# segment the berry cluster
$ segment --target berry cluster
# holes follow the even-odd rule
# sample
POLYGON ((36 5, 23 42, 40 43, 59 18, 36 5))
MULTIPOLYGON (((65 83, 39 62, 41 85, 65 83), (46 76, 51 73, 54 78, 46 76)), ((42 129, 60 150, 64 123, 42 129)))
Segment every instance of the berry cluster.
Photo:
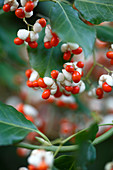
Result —
POLYGON ((62 44, 61 49, 62 52, 64 53, 63 58, 65 60, 69 60, 71 58, 71 54, 76 54, 77 55, 81 53, 82 53, 82 49, 81 46, 80 48, 78 44, 74 43, 64 43, 66 44, 62 44))
POLYGON ((54 160, 52 152, 48 152, 43 150, 34 150, 30 153, 32 154, 28 157, 28 160, 27 160, 29 164, 28 167, 29 168, 23 167, 19 168, 19 170, 51 170, 53 164, 53 160, 54 160))
POLYGON ((56 70, 53 70, 51 73, 51 77, 53 78, 47 77, 41 78, 38 73, 34 70, 29 69, 29 70, 26 71, 26 75, 29 80, 27 82, 27 86, 30 87, 37 89, 37 88, 41 88, 45 91, 42 93, 42 97, 43 99, 47 99, 51 96, 49 95, 54 95, 54 97, 61 97, 62 95, 63 94, 67 96, 71 95, 71 93, 73 94, 82 93, 85 89, 85 85, 81 78, 83 74, 82 69, 84 65, 80 60, 79 62, 69 63, 65 63, 64 65, 64 69, 62 69, 62 73, 56 70))
POLYGON ((4 3, 3 9, 5 12, 14 11, 18 8, 19 4, 16 0, 5 0, 4 3))
POLYGON ((110 75, 104 74, 100 76, 99 81, 99 85, 97 89, 95 88, 92 89, 89 93, 90 96, 94 95, 93 96, 97 95, 98 97, 98 99, 104 98, 103 97, 104 92, 108 93, 112 91, 113 81, 113 73, 110 75))
POLYGON ((56 47, 59 43, 59 38, 56 33, 52 32, 51 27, 50 25, 47 25, 45 29, 45 33, 44 42, 44 47, 48 49, 53 48, 51 47, 56 47))
POLYGON ((49 96, 51 97, 47 100, 49 103, 53 103, 53 102, 59 107, 63 107, 68 108, 74 110, 75 110, 79 107, 78 106, 76 102, 74 97, 72 96, 68 96, 62 95, 61 97, 57 98, 53 97, 55 96, 49 96))
POLYGON ((25 29, 20 29, 17 33, 17 35, 18 37, 14 39, 14 43, 17 45, 20 45, 24 43, 24 42, 28 44, 31 48, 37 48, 38 44, 36 41, 37 39, 38 41, 39 35, 38 33, 42 31, 42 28, 46 26, 46 20, 43 18, 40 19, 38 19, 33 26, 33 31, 29 31, 25 29))
POLYGON ((23 7, 19 7, 19 3, 15 0, 5 0, 4 3, 3 9, 5 12, 14 11, 15 11, 15 15, 19 18, 22 18, 20 19, 27 17, 25 18, 30 18, 33 14, 33 9, 37 6, 38 0, 20 0, 21 6, 23 7))

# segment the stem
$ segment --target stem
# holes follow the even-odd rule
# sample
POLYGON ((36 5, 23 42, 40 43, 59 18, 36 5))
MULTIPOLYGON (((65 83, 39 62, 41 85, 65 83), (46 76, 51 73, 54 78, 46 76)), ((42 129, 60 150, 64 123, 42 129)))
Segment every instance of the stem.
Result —
POLYGON ((87 130, 89 128, 86 128, 70 136, 64 140, 63 139, 62 144, 64 144, 72 138, 78 135, 82 132, 87 130))
POLYGON ((33 27, 33 25, 32 25, 27 22, 25 18, 23 18, 24 23, 29 27, 29 26, 33 27))
MULTIPOLYGON (((18 143, 20 144, 15 144, 16 147, 26 148, 29 149, 44 149, 44 150, 56 152, 55 156, 58 152, 71 152, 75 151, 79 149, 79 146, 77 145, 63 146, 58 147, 60 146, 40 146, 24 143, 18 143)), ((94 145, 96 145, 102 142, 108 138, 113 135, 113 128, 111 128, 111 129, 99 137, 95 139, 92 143, 94 145)), ((65 143, 67 140, 67 139, 64 141, 65 143)), ((68 140, 69 138, 70 138, 69 136, 68 140)))
MULTIPOLYGON (((44 149, 44 150, 56 152, 57 149, 58 151, 59 146, 39 146, 25 143, 20 143, 15 145, 17 147, 18 147, 30 149, 44 149)), ((69 146, 62 146, 59 150, 59 152, 71 152, 77 150, 79 148, 78 145, 73 145, 69 146)))
POLYGON ((113 128, 111 128, 111 129, 99 137, 95 139, 92 143, 94 145, 98 144, 104 141, 108 138, 113 135, 113 128))
POLYGON ((108 72, 108 73, 113 72, 113 71, 110 70, 103 65, 99 63, 96 63, 96 65, 102 68, 108 72))
POLYGON ((101 124, 98 126, 109 126, 107 125, 112 126, 113 126, 113 124, 101 124))
POLYGON ((49 143, 51 144, 50 140, 41 132, 38 130, 35 131, 42 137, 49 143))
POLYGON ((95 53, 93 49, 93 65, 87 74, 85 78, 85 80, 89 80, 88 79, 90 76, 93 70, 96 65, 96 62, 95 53))
POLYGON ((61 143, 56 151, 55 150, 54 157, 58 154, 58 153, 62 147, 63 144, 61 143))
POLYGON ((59 144, 63 141, 61 140, 63 139, 59 138, 57 139, 56 139, 52 141, 51 142, 52 145, 59 144))

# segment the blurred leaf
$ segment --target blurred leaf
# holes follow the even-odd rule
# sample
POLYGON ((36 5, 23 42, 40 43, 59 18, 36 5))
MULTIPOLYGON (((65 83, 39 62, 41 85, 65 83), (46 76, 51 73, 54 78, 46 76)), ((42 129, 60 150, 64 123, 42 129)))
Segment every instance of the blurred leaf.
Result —
POLYGON ((63 52, 62 54, 60 47, 61 49, 61 43, 56 47, 54 47, 50 49, 46 49, 44 46, 44 40, 43 42, 45 32, 43 28, 43 30, 39 35, 40 39, 39 37, 38 44, 39 44, 37 48, 35 49, 33 49, 29 47, 28 50, 30 59, 30 63, 31 67, 38 71, 39 75, 42 77, 46 76, 50 76, 51 71, 56 69, 57 70, 61 71, 61 70, 63 66, 64 61, 63 58, 63 52))
POLYGON ((85 166, 96 159, 96 150, 94 146, 90 143, 90 142, 86 141, 80 145, 80 147, 79 151, 77 155, 77 162, 78 166, 82 167, 83 170, 83 166, 86 170, 85 166))
POLYGON ((53 165, 52 170, 59 170, 54 166, 53 165))
POLYGON ((76 136, 75 143, 79 145, 79 149, 75 155, 77 160, 77 166, 82 167, 80 168, 85 170, 86 168, 87 170, 86 165, 89 163, 95 160, 96 158, 96 151, 94 147, 91 143, 92 140, 93 142, 94 138, 95 140, 96 134, 98 131, 98 127, 97 123, 93 123, 89 128, 85 129, 84 129, 76 136))
POLYGON ((97 37, 102 41, 109 42, 113 42, 113 27, 107 26, 95 26, 97 33, 97 37))
MULTIPOLYGON (((24 60, 22 59, 20 53, 19 55, 19 50, 20 50, 22 46, 20 46, 20 47, 14 44, 14 39, 16 36, 16 31, 18 31, 18 29, 22 27, 21 21, 19 19, 19 22, 17 17, 15 17, 14 13, 8 12, 10 13, 6 13, 6 11, 4 14, 0 15, 0 48, 2 51, 2 58, 4 58, 4 61, 7 59, 12 63, 16 64, 20 66, 25 66, 26 64, 24 60)), ((0 54, 1 56, 1 52, 0 54)))
POLYGON ((0 48, 1 48, 5 51, 4 54, 5 55, 7 56, 5 57, 10 57, 11 60, 12 58, 13 63, 15 60, 16 64, 18 61, 18 64, 25 65, 25 63, 21 58, 19 55, 19 52, 16 46, 13 41, 14 41, 13 38, 12 38, 9 36, 10 32, 9 30, 9 35, 0 25, 0 48))
POLYGON ((16 75, 17 71, 18 70, 16 70, 8 64, 4 63, 0 63, 0 73, 3 73, 1 74, 0 75, 1 84, 2 82, 8 87, 9 87, 14 90, 15 89, 17 89, 17 86, 14 81, 14 76, 16 75))
POLYGON ((77 104, 78 104, 78 110, 77 111, 81 113, 83 113, 89 116, 91 116, 91 112, 89 108, 87 108, 89 107, 85 105, 82 101, 80 97, 80 95, 73 95, 77 104))
POLYGON ((84 142, 85 141, 93 141, 95 138, 98 131, 98 127, 97 123, 93 123, 89 128, 85 129, 79 133, 76 137, 76 141, 75 139, 76 144, 80 144, 84 142))
POLYGON ((113 21, 113 13, 112 15, 113 7, 113 1, 111 0, 75 0, 75 4, 76 8, 80 11, 84 18, 94 24, 98 24, 105 21, 113 21))
POLYGON ((30 132, 38 131, 37 129, 32 122, 26 119, 23 114, 19 112, 14 108, 11 106, 10 106, 3 104, 0 101, 0 145, 8 145, 16 143, 24 139, 25 136, 30 132))
POLYGON ((0 7, 3 6, 4 2, 4 0, 0 0, 0 7))
MULTIPOLYGON (((62 155, 64 156, 59 156, 59 157, 55 159, 54 163, 55 167, 56 167, 60 170, 66 170, 70 169, 70 168, 74 162, 75 160, 74 156, 62 155)), ((72 170, 72 169, 71 168, 71 170, 72 170)))
POLYGON ((85 57, 89 57, 87 56, 92 53, 93 48, 96 36, 96 33, 94 28, 90 26, 89 26, 84 23, 79 19, 78 12, 75 10, 70 6, 64 3, 58 1, 51 7, 50 14, 50 22, 52 27, 52 31, 56 32, 62 41, 67 42, 71 42, 79 44, 83 49, 85 54, 85 57))

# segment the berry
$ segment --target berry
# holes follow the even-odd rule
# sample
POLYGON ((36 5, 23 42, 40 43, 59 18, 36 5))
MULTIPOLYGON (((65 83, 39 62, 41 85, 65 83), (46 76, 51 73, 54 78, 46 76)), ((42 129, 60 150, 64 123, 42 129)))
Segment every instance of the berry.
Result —
POLYGON ((48 49, 52 48, 50 41, 46 42, 45 41, 44 46, 47 50, 48 49))
POLYGON ((9 12, 10 11, 10 7, 11 7, 8 3, 3 6, 3 10, 6 12, 9 12))
POLYGON ((26 12, 30 12, 33 11, 34 5, 35 4, 31 1, 28 1, 25 5, 25 10, 26 12))
POLYGON ((108 51, 106 54, 107 58, 112 59, 113 59, 113 51, 108 51))
POLYGON ((28 87, 33 87, 33 82, 28 80, 26 83, 28 87))
POLYGON ((39 86, 43 88, 46 88, 47 86, 44 82, 43 78, 39 78, 37 81, 39 86))
POLYGON ((55 94, 54 93, 54 97, 56 97, 57 98, 62 96, 62 92, 60 91, 59 86, 57 86, 57 90, 55 94))
POLYGON ((34 80, 33 83, 33 87, 39 87, 38 82, 38 80, 34 80))
POLYGON ((65 86, 65 90, 69 92, 71 92, 73 89, 73 87, 71 86, 65 86))
POLYGON ((31 170, 36 170, 37 168, 33 165, 28 165, 28 169, 31 170))
POLYGON ((43 18, 42 18, 38 21, 41 26, 44 27, 46 26, 46 20, 43 18))
POLYGON ((59 38, 54 36, 51 38, 50 44, 51 42, 51 46, 55 46, 54 47, 58 45, 59 43, 59 38))
POLYGON ((63 90, 63 95, 68 96, 72 95, 70 94, 68 94, 64 91, 63 90))
POLYGON ((112 90, 111 86, 109 86, 105 81, 102 86, 103 90, 106 92, 111 92, 112 90))
POLYGON ((67 65, 66 68, 65 68, 67 72, 73 73, 74 71, 74 67, 70 65, 67 65))
POLYGON ((29 43, 31 41, 29 35, 25 41, 29 43))
POLYGON ((78 87, 80 86, 74 86, 72 92, 71 90, 72 94, 76 94, 79 93, 80 88, 78 87))
POLYGON ((97 88, 96 91, 96 95, 100 97, 101 96, 103 96, 103 92, 102 88, 97 88))
POLYGON ((38 167, 38 170, 48 170, 49 169, 48 166, 44 160, 43 160, 38 167))
POLYGON ((80 47, 75 50, 72 50, 72 53, 77 55, 81 53, 82 53, 82 48, 80 47))
POLYGON ((77 66, 80 68, 83 68, 84 67, 84 63, 82 61, 78 61, 80 62, 77 62, 77 66))
POLYGON ((37 48, 38 44, 36 41, 32 41, 34 42, 29 42, 28 45, 32 48, 37 48))
POLYGON ((81 80, 81 76, 79 72, 78 71, 74 71, 73 75, 72 73, 72 78, 75 83, 77 83, 81 80))
POLYGON ((25 115, 25 118, 33 123, 34 121, 32 117, 33 116, 25 115))
POLYGON ((111 59, 110 64, 113 65, 113 59, 111 59))
POLYGON ((24 40, 23 40, 18 37, 14 39, 14 43, 17 45, 20 45, 24 43, 24 40))
POLYGON ((27 78, 30 78, 30 76, 32 72, 32 71, 33 70, 29 69, 27 70, 26 70, 25 74, 27 78))
POLYGON ((78 105, 75 103, 70 103, 69 106, 69 108, 74 110, 78 108, 78 105))
POLYGON ((21 18, 25 18, 25 13, 23 9, 16 9, 15 14, 17 17, 23 19, 21 18))
POLYGON ((24 110, 23 109, 24 105, 22 103, 18 104, 18 105, 16 109, 20 112, 24 114, 24 110))
POLYGON ((84 73, 82 70, 81 77, 83 77, 84 73))
POLYGON ((68 51, 64 53, 63 58, 65 60, 69 60, 71 57, 71 53, 72 52, 68 51))
POLYGON ((51 72, 51 76, 54 80, 55 79, 58 77, 59 72, 56 70, 52 70, 51 72))
POLYGON ((65 102, 61 101, 63 100, 58 100, 57 102, 56 100, 56 105, 60 107, 62 107, 66 106, 65 102))
POLYGON ((48 99, 50 96, 50 90, 48 89, 46 90, 42 93, 42 98, 44 99, 48 99))

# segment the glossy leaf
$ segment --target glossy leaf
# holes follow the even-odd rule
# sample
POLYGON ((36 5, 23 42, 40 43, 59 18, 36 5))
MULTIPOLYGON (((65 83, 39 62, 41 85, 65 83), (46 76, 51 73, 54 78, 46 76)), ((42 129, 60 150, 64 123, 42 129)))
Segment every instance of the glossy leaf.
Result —
POLYGON ((67 169, 68 170, 72 165, 73 163, 74 165, 74 157, 73 156, 63 155, 64 156, 59 156, 59 157, 55 159, 54 163, 55 167, 59 169, 60 170, 66 170, 67 169))
POLYGON ((113 42, 113 27, 107 26, 95 26, 97 33, 97 37, 102 41, 109 42, 113 42))
POLYGON ((55 3, 51 1, 47 1, 41 2, 39 0, 39 3, 35 9, 36 12, 39 13, 45 17, 51 18, 50 17, 50 13, 51 9, 54 4, 55 3))
POLYGON ((24 139, 24 138, 29 132, 33 132, 34 131, 38 132, 37 128, 35 127, 33 123, 25 118, 23 114, 19 112, 14 108, 11 106, 0 103, 0 145, 8 145, 16 143, 24 139))
POLYGON ((56 32, 60 38, 63 42, 70 42, 77 43, 83 48, 85 55, 85 57, 89 57, 87 56, 92 52, 95 40, 96 35, 95 30, 94 28, 89 26, 84 23, 79 19, 78 12, 75 10, 70 6, 64 3, 58 1, 51 7, 50 16, 50 20, 52 28, 52 31, 56 32))
POLYGON ((75 0, 75 3, 74 3, 77 9, 78 9, 85 19, 89 21, 94 24, 98 24, 104 21, 113 21, 113 1, 111 0, 75 0))
POLYGON ((31 67, 38 71, 39 75, 42 77, 46 76, 50 76, 51 71, 56 69, 57 70, 61 71, 63 64, 65 61, 63 59, 63 53, 61 51, 61 43, 56 47, 54 47, 50 49, 46 49, 44 46, 44 40, 43 42, 44 36, 44 28, 43 30, 39 35, 40 39, 39 37, 38 44, 39 44, 37 48, 35 49, 33 49, 29 48, 28 50, 30 59, 30 63, 31 67))

